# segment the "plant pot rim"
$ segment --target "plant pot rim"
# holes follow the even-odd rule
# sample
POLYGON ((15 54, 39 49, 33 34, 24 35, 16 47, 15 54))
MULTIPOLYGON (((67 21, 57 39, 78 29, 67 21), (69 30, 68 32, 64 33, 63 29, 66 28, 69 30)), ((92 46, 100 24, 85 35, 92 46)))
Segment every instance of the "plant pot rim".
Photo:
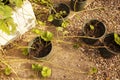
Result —
POLYGON ((104 24, 103 23, 103 22, 97 19, 89 19, 91 20, 87 20, 83 25, 82 29, 84 34, 87 34, 86 33, 84 29, 84 25, 85 27, 86 23, 88 23, 93 20, 96 20, 100 22, 104 25, 105 31, 103 35, 99 37, 95 38, 97 37, 92 37, 84 35, 87 37, 85 38, 93 39, 97 39, 95 40, 102 38, 104 38, 106 33, 107 33, 106 25, 104 24))
MULTIPOLYGON (((52 51, 52 47, 53 49, 52 45, 53 46, 51 41, 50 40, 51 46, 51 50, 46 56, 38 58, 33 56, 32 57, 33 59, 40 60, 47 60, 51 57, 52 53, 51 55, 52 51)), ((28 46, 31 47, 31 46, 36 38, 38 37, 42 38, 40 36, 36 36, 34 39, 29 42, 28 46)), ((30 55, 29 52, 30 52, 30 48, 28 48, 28 55, 30 55)))
POLYGON ((109 34, 114 34, 114 32, 111 33, 107 34, 106 34, 104 38, 103 43, 106 49, 112 53, 115 54, 120 54, 120 52, 116 52, 109 48, 106 44, 104 40, 105 40, 106 36, 111 35, 109 34))
MULTIPOLYGON (((75 3, 83 3, 88 1, 86 0, 84 1, 78 1, 75 3)), ((72 1, 75 2, 77 0, 72 1)))
MULTIPOLYGON (((61 3, 57 3, 53 5, 54 9, 57 5, 58 6, 61 4, 67 7, 69 12, 68 12, 66 17, 63 18, 66 19, 70 13, 70 7, 65 3, 59 2, 61 3)), ((50 14, 52 14, 52 8, 49 13, 50 14)), ((57 20, 63 20, 60 18, 58 19, 54 19, 57 20)))

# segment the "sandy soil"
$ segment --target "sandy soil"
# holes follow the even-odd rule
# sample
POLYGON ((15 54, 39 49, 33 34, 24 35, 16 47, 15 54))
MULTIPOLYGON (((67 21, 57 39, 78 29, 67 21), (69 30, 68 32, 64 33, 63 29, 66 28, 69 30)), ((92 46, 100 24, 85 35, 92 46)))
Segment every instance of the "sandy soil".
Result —
MULTIPOLYGON (((24 56, 21 49, 15 48, 17 47, 11 43, 4 48, 5 54, 1 54, 1 55, 0 59, 4 62, 8 63, 11 67, 13 72, 10 76, 5 76, 1 71, 0 74, 0 80, 48 80, 120 80, 120 55, 116 55, 111 58, 107 59, 101 57, 100 52, 95 48, 85 45, 83 42, 79 41, 79 38, 67 38, 64 43, 57 43, 53 41, 53 47, 51 52, 52 56, 47 60, 44 61, 29 59, 28 56, 24 56), (31 69, 31 64, 36 63, 46 66, 50 67, 52 69, 52 73, 51 77, 47 78, 42 78, 39 73, 36 72, 31 69), (98 71, 94 74, 88 74, 92 68, 96 68, 98 71), (78 49, 74 49, 73 46, 74 43, 80 43, 80 47, 78 49)), ((107 29, 107 33, 113 32, 115 29, 115 25, 117 28, 117 32, 120 32, 120 8, 119 10, 120 4, 120 0, 96 0, 93 2, 85 8, 85 10, 78 12, 73 12, 72 10, 68 18, 70 20, 70 24, 66 30, 68 30, 70 34, 68 35, 71 36, 78 36, 78 32, 80 35, 81 33, 82 28, 86 22, 87 21, 91 19, 97 19, 101 21, 105 24, 107 29)), ((29 31, 15 41, 14 40, 14 44, 16 43, 18 45, 27 46, 28 44, 36 35, 35 35, 29 31)), ((47 26, 43 27, 37 25, 35 26, 42 29, 46 29, 54 33, 55 37, 54 37, 56 40, 56 30, 55 26, 54 26, 49 23, 48 22, 47 26)), ((39 14, 41 7, 42 6, 38 6, 34 8, 34 9, 36 16, 37 19, 41 19, 44 21, 47 19, 44 17, 40 18, 39 14)), ((1 69, 5 67, 6 66, 2 63, 1 62, 0 67, 1 69)), ((66 3, 69 1, 67 0, 62 1, 66 3)), ((45 12, 47 14, 42 14, 44 15, 49 14, 45 12)), ((52 1, 54 1, 56 4, 55 0, 52 1)))

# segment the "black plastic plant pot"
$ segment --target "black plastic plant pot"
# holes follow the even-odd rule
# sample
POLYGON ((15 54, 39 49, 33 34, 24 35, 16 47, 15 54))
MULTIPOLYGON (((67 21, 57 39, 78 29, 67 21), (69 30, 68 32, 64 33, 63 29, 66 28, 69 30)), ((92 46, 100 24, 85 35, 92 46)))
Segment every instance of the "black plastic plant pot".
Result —
POLYGON ((100 41, 100 37, 101 38, 105 35, 106 31, 106 29, 105 25, 101 22, 97 20, 90 20, 90 21, 86 23, 83 27, 83 34, 85 37, 86 38, 82 38, 83 42, 84 42, 89 45, 99 45, 99 42, 101 45, 100 41), (91 25, 93 27, 91 30, 91 25))
POLYGON ((71 0, 70 5, 72 10, 77 12, 78 11, 84 10, 84 8, 86 4, 86 0, 71 0))
POLYGON ((63 3, 58 3, 60 4, 55 4, 54 6, 54 10, 51 10, 51 14, 55 15, 57 13, 63 12, 64 10, 65 14, 60 15, 59 19, 58 17, 54 17, 54 21, 53 19, 52 24, 54 24, 56 26, 61 26, 61 25, 63 21, 63 19, 64 19, 69 15, 70 11, 69 7, 65 4, 63 3))
POLYGON ((111 58, 115 55, 113 54, 104 47, 102 48, 98 48, 99 51, 101 56, 102 57, 106 59, 107 59, 111 58))
MULTIPOLYGON (((103 42, 106 47, 107 50, 113 54, 120 54, 120 45, 115 42, 114 37, 114 33, 109 33, 111 34, 107 34, 105 37, 103 42)), ((120 35, 119 34, 119 36, 120 36, 120 35)))
POLYGON ((40 38, 42 37, 37 37, 29 43, 29 46, 32 47, 28 49, 29 55, 30 58, 37 59, 50 59, 48 58, 52 55, 50 54, 52 47, 52 45, 50 41, 47 42, 42 39, 40 38))
POLYGON ((2 2, 6 5, 10 4, 9 0, 3 0, 0 2, 2 2))

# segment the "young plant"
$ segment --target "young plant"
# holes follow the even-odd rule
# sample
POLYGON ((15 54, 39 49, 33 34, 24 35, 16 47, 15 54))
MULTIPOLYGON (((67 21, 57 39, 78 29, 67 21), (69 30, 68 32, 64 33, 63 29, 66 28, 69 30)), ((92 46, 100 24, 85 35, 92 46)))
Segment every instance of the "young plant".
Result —
POLYGON ((66 15, 66 11, 62 11, 58 12, 54 11, 54 13, 48 16, 48 21, 51 22, 55 19, 62 19, 62 16, 66 15))
POLYGON ((12 8, 6 5, 2 4, 0 4, 0 26, 1 24, 0 30, 1 30, 7 34, 11 34, 11 33, 15 32, 16 28, 16 24, 14 22, 12 16, 11 18, 12 14, 12 8))
POLYGON ((47 78, 45 77, 50 77, 51 75, 51 69, 45 66, 41 66, 40 64, 32 64, 32 69, 41 73, 42 77, 47 78))
POLYGON ((90 30, 94 30, 95 29, 93 25, 90 25, 90 30))
POLYGON ((47 67, 45 67, 43 66, 41 73, 42 77, 46 78, 44 77, 50 77, 51 75, 51 69, 47 67))
POLYGON ((116 33, 114 33, 114 40, 119 46, 120 44, 120 38, 118 34, 116 33))
POLYGON ((33 32, 36 33, 36 34, 41 36, 41 38, 45 41, 51 41, 53 37, 53 34, 51 32, 47 31, 42 31, 38 29, 33 29, 33 32))
POLYGON ((45 41, 51 41, 53 37, 53 34, 50 32, 48 31, 44 32, 44 30, 41 34, 41 38, 45 41))
POLYGON ((23 48, 22 50, 22 54, 26 56, 30 53, 28 53, 28 48, 23 48))
POLYGON ((65 20, 63 20, 61 27, 65 28, 69 25, 69 21, 65 20))
POLYGON ((97 68, 94 67, 90 69, 89 74, 94 74, 98 72, 97 68))
POLYGON ((41 71, 42 70, 42 66, 39 64, 32 64, 32 69, 36 71, 41 71))
POLYGON ((16 28, 17 25, 14 22, 13 18, 12 17, 13 6, 21 7, 21 5, 23 4, 23 0, 0 0, 0 25, 1 25, 0 30, 1 30, 7 34, 8 34, 8 35, 15 32, 16 28), (7 4, 7 3, 9 3, 7 4), (9 4, 9 5, 8 5, 9 4))
POLYGON ((10 68, 8 67, 6 67, 4 71, 5 75, 7 75, 7 76, 11 74, 12 73, 10 68))

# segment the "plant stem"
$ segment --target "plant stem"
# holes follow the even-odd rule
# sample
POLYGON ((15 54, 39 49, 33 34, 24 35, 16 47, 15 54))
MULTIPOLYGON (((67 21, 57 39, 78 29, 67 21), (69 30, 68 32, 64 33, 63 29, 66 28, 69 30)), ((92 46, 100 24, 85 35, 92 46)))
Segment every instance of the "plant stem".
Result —
POLYGON ((7 63, 0 59, 1 64, 2 63, 11 69, 15 74, 17 78, 17 80, 22 80, 20 78, 12 67, 7 63))

